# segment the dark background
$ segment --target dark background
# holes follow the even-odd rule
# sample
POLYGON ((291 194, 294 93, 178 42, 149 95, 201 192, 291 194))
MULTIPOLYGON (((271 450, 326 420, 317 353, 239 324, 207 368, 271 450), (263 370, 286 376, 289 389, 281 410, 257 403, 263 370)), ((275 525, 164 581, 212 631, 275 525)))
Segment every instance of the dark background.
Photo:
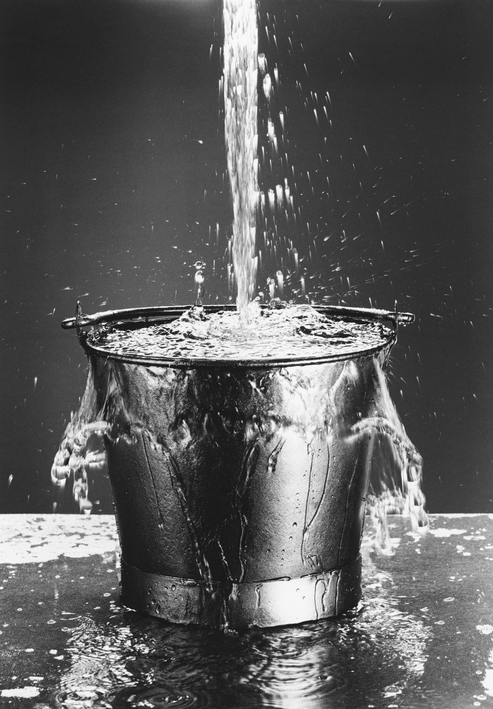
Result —
MULTIPOLYGON (((59 321, 72 315, 79 298, 86 313, 109 308, 192 302, 194 261, 205 259, 208 302, 227 301, 227 245, 231 229, 220 94, 222 27, 220 3, 215 0, 4 0, 0 5, 1 72, 0 395, 0 512, 39 512, 53 509, 49 470, 70 413, 77 407, 85 381, 85 359, 74 334, 61 331, 59 321)), ((430 512, 493 512, 492 279, 493 4, 488 1, 354 1, 260 0, 260 49, 280 74, 271 111, 286 113, 282 141, 294 170, 284 175, 280 162, 262 173, 261 186, 268 189, 288 176, 299 218, 296 226, 279 223, 300 253, 301 272, 294 273, 285 254, 282 263, 295 296, 301 274, 317 302, 394 308, 416 313, 416 323, 401 331, 389 374, 392 394, 409 435, 424 457, 424 488, 430 512)), ((260 104, 260 144, 265 144, 266 105, 260 104)), ((265 257, 260 286, 276 265, 265 257)))

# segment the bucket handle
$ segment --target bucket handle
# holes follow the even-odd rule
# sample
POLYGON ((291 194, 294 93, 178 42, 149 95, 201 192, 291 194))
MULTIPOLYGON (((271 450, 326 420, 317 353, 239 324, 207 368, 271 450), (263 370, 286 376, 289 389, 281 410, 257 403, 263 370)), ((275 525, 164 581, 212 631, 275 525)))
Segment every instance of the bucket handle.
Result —
MULTIPOLYGON (((81 302, 77 301, 75 318, 68 318, 61 322, 62 329, 71 329, 76 328, 78 337, 84 336, 82 328, 94 325, 99 323, 141 318, 145 321, 160 315, 166 315, 171 319, 180 316, 188 306, 175 307, 169 306, 155 306, 102 311, 88 315, 82 313, 81 302)), ((391 311, 379 309, 329 305, 323 306, 324 313, 352 317, 362 316, 371 320, 392 320, 396 325, 406 325, 414 322, 415 317, 412 313, 397 312, 397 303, 395 310, 391 311)), ((225 306, 205 306, 211 312, 217 312, 225 309, 225 306)))

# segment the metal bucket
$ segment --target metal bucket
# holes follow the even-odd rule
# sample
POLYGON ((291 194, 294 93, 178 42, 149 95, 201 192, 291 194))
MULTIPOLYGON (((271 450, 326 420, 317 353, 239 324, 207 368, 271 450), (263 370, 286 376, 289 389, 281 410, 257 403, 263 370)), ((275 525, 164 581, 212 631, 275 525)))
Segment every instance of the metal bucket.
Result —
POLYGON ((81 343, 90 359, 98 405, 111 427, 104 437, 122 551, 121 570, 122 601, 127 606, 173 622, 201 624, 216 627, 274 626, 336 616, 355 606, 360 598, 361 557, 360 553, 372 436, 353 434, 353 426, 374 414, 378 383, 376 368, 384 366, 396 338, 398 322, 413 319, 410 315, 365 309, 317 308, 322 313, 347 320, 383 320, 390 328, 384 345, 346 357, 269 361, 198 361, 134 358, 98 351, 96 332, 101 323, 112 321, 116 327, 133 328, 178 317, 185 309, 163 307, 108 312, 64 321, 63 327, 77 327, 81 343), (88 325, 96 326, 88 333, 83 328, 88 325))

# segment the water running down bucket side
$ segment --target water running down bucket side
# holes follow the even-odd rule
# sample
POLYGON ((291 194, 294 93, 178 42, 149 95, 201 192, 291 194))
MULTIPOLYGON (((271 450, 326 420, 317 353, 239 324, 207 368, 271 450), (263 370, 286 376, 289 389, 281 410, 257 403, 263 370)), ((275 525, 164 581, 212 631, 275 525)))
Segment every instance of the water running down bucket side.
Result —
POLYGON ((91 367, 85 400, 90 408, 78 424, 96 427, 107 459, 122 547, 122 600, 131 607, 176 622, 235 627, 281 625, 337 615, 354 606, 360 597, 360 545, 374 440, 383 433, 372 425, 389 415, 384 370, 395 337, 377 351, 335 361, 279 366, 185 366, 155 366, 101 356, 86 346, 91 367))

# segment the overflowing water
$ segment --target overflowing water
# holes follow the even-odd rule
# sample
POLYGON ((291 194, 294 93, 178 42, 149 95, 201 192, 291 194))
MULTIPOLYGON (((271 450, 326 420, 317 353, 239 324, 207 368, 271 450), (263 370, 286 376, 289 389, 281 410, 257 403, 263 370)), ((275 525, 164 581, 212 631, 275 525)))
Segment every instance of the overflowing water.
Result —
MULTIPOLYGON (((200 308, 185 312, 184 317, 169 323, 130 329, 107 326, 94 330, 88 339, 98 356, 92 358, 82 405, 69 424, 52 469, 52 479, 62 489, 71 480, 73 495, 82 511, 91 511, 94 481, 107 470, 106 450, 122 437, 136 443, 143 432, 157 449, 169 447, 162 426, 166 418, 173 439, 184 453, 189 457, 204 435, 208 445, 222 445, 219 430, 233 428, 235 444, 272 451, 266 460, 267 478, 277 466, 279 453, 293 434, 289 432, 294 425, 302 447, 312 455, 319 445, 331 447, 333 438, 355 457, 361 441, 368 441, 368 481, 367 510, 375 520, 375 547, 391 553, 386 515, 397 512, 409 516, 414 529, 425 527, 424 498, 421 491, 422 459, 406 434, 390 396, 385 373, 386 353, 393 342, 393 329, 381 322, 356 322, 338 318, 331 320, 307 305, 268 311, 251 327, 239 327, 237 312, 207 314, 200 308), (191 370, 181 375, 161 364, 193 367, 194 359, 199 366, 206 364, 207 392, 191 370), (266 383, 277 377, 289 403, 285 411, 280 410, 282 398, 276 393, 278 411, 267 394, 266 383), (317 376, 311 371, 318 366, 314 354, 334 368, 334 374, 317 376), (142 405, 134 406, 134 375, 139 383, 142 405), (226 365, 225 374, 216 380, 214 363, 226 365), (156 407, 156 401, 169 402, 169 414, 156 407), (241 361, 246 369, 244 375, 235 374, 235 367, 241 361), (112 360, 112 355, 123 359, 121 366, 112 360), (279 369, 282 357, 289 369, 279 369), (193 404, 182 396, 193 394, 193 404), (216 392, 224 388, 224 401, 216 392), (301 360, 312 365, 296 366, 301 360), (251 365, 257 362, 260 374, 251 365), (278 326, 283 334, 281 346, 278 326)), ((325 495, 325 485, 318 494, 325 495)))
POLYGON ((337 357, 352 356, 383 346, 393 335, 393 328, 380 321, 349 321, 343 318, 328 318, 309 305, 287 305, 281 308, 255 309, 252 303, 247 309, 249 316, 248 323, 241 319, 241 313, 228 311, 208 313, 202 308, 192 308, 170 323, 158 324, 136 329, 124 329, 106 326, 91 338, 93 343, 101 353, 116 353, 127 357, 159 359, 166 358, 184 358, 192 362, 203 359, 226 360, 233 362, 244 360, 250 362, 257 359, 267 364, 273 361, 306 358, 337 357))
MULTIPOLYGON (((175 321, 132 329, 104 325, 93 329, 89 339, 106 364, 92 357, 86 390, 79 409, 68 426, 52 468, 52 480, 61 489, 68 483, 81 511, 91 512, 93 480, 108 471, 108 450, 117 450, 123 440, 130 450, 143 446, 145 465, 149 464, 150 449, 171 462, 170 474, 185 515, 199 565, 209 577, 209 559, 202 549, 175 455, 187 460, 191 450, 201 446, 220 448, 224 431, 235 430, 233 439, 242 446, 240 478, 245 465, 249 469, 233 494, 242 527, 239 533, 240 557, 245 533, 242 506, 258 456, 274 445, 267 458, 265 474, 268 478, 276 468, 281 449, 289 459, 289 441, 296 439, 306 453, 310 474, 316 454, 359 460, 365 450, 364 478, 368 480, 367 510, 376 522, 373 546, 389 554, 392 550, 386 515, 397 512, 409 516, 415 530, 427 526, 421 487, 422 459, 409 439, 390 397, 384 370, 394 331, 378 320, 374 322, 340 318, 328 319, 309 306, 290 306, 277 299, 274 307, 261 309, 255 297, 258 257, 256 253, 257 206, 265 213, 265 196, 259 196, 258 177, 257 99, 260 75, 267 105, 272 99, 272 82, 264 56, 258 56, 257 8, 253 0, 246 3, 224 0, 224 81, 225 137, 233 211, 232 276, 237 288, 237 311, 209 314, 201 307, 204 290, 204 263, 195 263, 196 306, 175 321), (327 374, 324 386, 318 374, 312 379, 308 366, 305 372, 278 370, 269 374, 228 374, 248 408, 242 412, 234 399, 232 412, 222 413, 223 400, 214 408, 209 400, 196 399, 194 406, 199 412, 200 426, 192 409, 176 410, 177 396, 173 389, 177 381, 197 397, 202 384, 190 370, 180 378, 175 371, 158 367, 136 377, 150 392, 158 383, 158 398, 171 406, 174 412, 169 414, 172 444, 153 421, 155 395, 136 405, 130 371, 111 362, 114 353, 121 359, 173 360, 178 364, 209 361, 253 363, 311 360, 324 357, 341 361, 341 368, 327 374), (289 390, 289 416, 264 406, 266 379, 280 381, 279 388, 289 390)), ((325 481, 315 495, 308 487, 304 520, 300 530, 301 556, 305 564, 304 546, 312 524, 328 494, 325 481)), ((268 285, 270 299, 283 294, 283 272, 278 269, 268 285)), ((269 201, 282 203, 289 191, 287 181, 269 201)), ((276 138, 274 121, 268 120, 268 137, 275 153, 276 138)), ((225 568, 230 569, 219 535, 216 540, 225 568)), ((315 570, 322 568, 316 554, 311 559, 315 570)), ((217 386, 231 386, 218 376, 217 386)), ((328 476, 332 466, 328 462, 323 475, 328 476)), ((159 425, 169 416, 158 414, 159 425)))

